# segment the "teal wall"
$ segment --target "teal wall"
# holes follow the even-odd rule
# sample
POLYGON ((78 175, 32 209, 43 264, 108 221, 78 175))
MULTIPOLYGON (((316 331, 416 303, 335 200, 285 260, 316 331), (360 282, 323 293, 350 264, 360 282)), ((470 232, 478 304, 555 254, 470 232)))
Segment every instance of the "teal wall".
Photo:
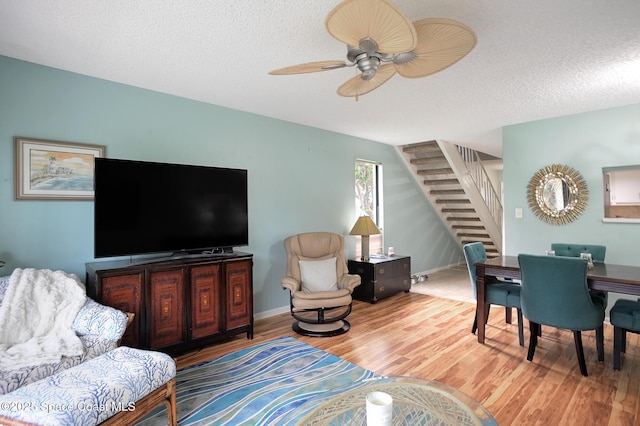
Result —
POLYGON ((503 129, 505 221, 505 254, 516 255, 523 252, 543 254, 552 242, 566 242, 601 244, 607 245, 606 261, 619 264, 640 265, 637 246, 640 239, 640 223, 603 223, 604 207, 602 167, 640 165, 640 104, 508 126, 503 129), (582 174, 588 184, 589 200, 585 212, 573 223, 560 226, 549 225, 536 217, 527 204, 527 185, 532 176, 541 168, 553 164, 564 164, 572 167, 582 174), (523 219, 515 219, 515 210, 518 206, 523 208, 523 219))
POLYGON ((358 158, 382 162, 384 175, 385 246, 394 246, 397 253, 412 256, 412 272, 426 271, 462 261, 461 252, 393 147, 387 145, 93 78, 36 65, 0 56, 0 258, 8 262, 0 272, 7 275, 15 267, 62 269, 84 277, 84 262, 93 261, 93 203, 86 201, 14 201, 13 137, 17 136, 104 145, 108 157, 249 169, 249 189, 250 246, 238 249, 254 254, 255 313, 262 313, 288 306, 288 294, 279 286, 286 268, 282 242, 286 236, 301 232, 324 230, 346 235, 347 257, 355 254, 355 238, 348 236, 354 217, 354 162, 358 158))

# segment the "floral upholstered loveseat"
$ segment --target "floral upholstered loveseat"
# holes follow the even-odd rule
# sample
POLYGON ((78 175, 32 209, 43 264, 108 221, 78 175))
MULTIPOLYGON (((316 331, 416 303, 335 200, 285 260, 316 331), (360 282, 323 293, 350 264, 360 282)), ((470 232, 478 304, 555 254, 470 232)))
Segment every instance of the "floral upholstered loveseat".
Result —
MULTIPOLYGON (((37 381, 101 355, 116 348, 119 340, 125 332, 129 317, 121 311, 100 304, 88 298, 73 322, 73 328, 82 342, 83 352, 80 356, 69 357, 63 356, 60 362, 34 366, 30 366, 9 370, 0 370, 0 395, 11 392, 23 386, 37 381)), ((2 303, 9 281, 10 276, 0 277, 0 304, 2 303)))

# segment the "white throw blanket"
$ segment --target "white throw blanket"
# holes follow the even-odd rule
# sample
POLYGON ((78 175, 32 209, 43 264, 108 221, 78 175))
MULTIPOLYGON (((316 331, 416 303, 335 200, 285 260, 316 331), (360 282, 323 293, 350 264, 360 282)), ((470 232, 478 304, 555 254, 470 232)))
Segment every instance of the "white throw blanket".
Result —
POLYGON ((77 276, 60 271, 36 269, 15 269, 11 276, 5 295, 0 306, 0 369, 8 370, 47 363, 59 362, 62 356, 77 356, 83 353, 82 343, 72 328, 73 321, 86 300, 86 292, 84 286, 77 276))

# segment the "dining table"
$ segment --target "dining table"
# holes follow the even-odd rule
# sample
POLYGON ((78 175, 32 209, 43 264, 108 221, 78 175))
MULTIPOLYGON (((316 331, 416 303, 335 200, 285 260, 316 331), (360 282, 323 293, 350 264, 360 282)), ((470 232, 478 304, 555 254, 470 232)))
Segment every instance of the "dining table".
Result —
MULTIPOLYGON (((593 290, 612 292, 629 295, 640 296, 640 266, 621 265, 605 263, 595 263, 588 269, 587 280, 588 287, 593 290)), ((495 277, 519 280, 521 277, 518 256, 500 256, 476 263, 477 319, 477 338, 479 343, 484 343, 485 339, 486 310, 485 301, 485 277, 495 277)))

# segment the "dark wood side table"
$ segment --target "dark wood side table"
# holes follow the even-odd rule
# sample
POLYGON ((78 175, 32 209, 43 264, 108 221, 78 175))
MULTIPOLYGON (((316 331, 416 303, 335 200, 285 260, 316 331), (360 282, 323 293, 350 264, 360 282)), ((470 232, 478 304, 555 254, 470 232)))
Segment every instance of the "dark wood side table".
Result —
POLYGON ((351 259, 348 260, 348 269, 350 274, 357 274, 361 276, 361 284, 355 288, 352 297, 358 300, 374 303, 402 291, 407 292, 411 289, 411 261, 409 256, 395 255, 391 256, 385 256, 373 257, 366 261, 351 259))

